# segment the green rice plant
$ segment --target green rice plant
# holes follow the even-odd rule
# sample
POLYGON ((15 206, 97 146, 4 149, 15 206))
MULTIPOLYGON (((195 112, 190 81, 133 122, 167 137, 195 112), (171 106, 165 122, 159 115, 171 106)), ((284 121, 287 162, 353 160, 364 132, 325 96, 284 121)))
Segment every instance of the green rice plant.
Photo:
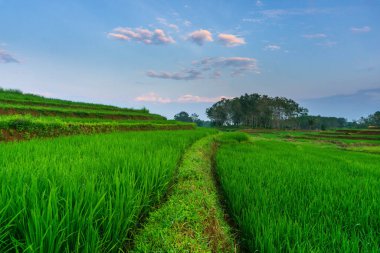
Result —
POLYGON ((216 155, 217 171, 230 211, 242 234, 242 241, 250 252, 380 252, 380 204, 379 200, 380 192, 380 160, 378 155, 365 153, 346 151, 333 146, 322 146, 310 143, 298 143, 262 139, 250 142, 223 144, 216 155))
POLYGON ((105 110, 101 108, 92 108, 94 109, 82 108, 54 107, 23 104, 13 104, 3 103, 2 104, 0 100, 0 109, 2 114, 31 114, 43 116, 44 115, 48 116, 73 117, 103 118, 112 118, 128 119, 151 120, 164 120, 164 117, 156 114, 151 114, 144 111, 130 110, 126 111, 120 110, 105 110))
POLYGON ((50 140, 33 140, 26 142, 0 144, 0 252, 117 252, 124 248, 141 216, 148 211, 151 206, 161 200, 165 194, 175 172, 182 153, 195 140, 210 133, 209 129, 191 131, 166 131, 117 133, 86 136, 63 137, 50 140))

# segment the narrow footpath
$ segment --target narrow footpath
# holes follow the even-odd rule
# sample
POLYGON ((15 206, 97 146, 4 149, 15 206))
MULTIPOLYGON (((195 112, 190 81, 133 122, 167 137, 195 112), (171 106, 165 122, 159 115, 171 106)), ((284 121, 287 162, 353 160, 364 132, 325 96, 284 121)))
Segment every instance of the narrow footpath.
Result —
POLYGON ((216 187, 214 183, 211 166, 212 166, 211 160, 215 135, 205 137, 194 143, 184 154, 183 161, 179 168, 176 180, 170 191, 168 198, 161 206, 149 214, 149 216, 144 226, 137 234, 134 241, 134 248, 131 252, 237 252, 234 237, 228 224, 224 219, 224 213, 219 201, 216 187))

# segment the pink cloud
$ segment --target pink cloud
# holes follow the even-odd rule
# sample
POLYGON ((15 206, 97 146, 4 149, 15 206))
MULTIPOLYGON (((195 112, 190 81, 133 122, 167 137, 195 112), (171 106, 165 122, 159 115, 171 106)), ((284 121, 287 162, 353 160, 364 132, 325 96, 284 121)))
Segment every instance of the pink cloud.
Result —
POLYGON ((115 28, 112 33, 108 33, 108 37, 119 40, 130 41, 135 41, 143 43, 149 45, 153 45, 151 44, 158 45, 175 43, 175 40, 171 37, 169 36, 161 29, 150 30, 141 28, 134 28, 136 29, 125 27, 118 27, 120 28, 115 28))
POLYGON ((233 47, 242 45, 246 44, 244 38, 238 38, 237 36, 230 34, 219 34, 218 37, 219 42, 223 44, 225 46, 229 47, 233 47))
POLYGON ((212 42, 213 40, 211 32, 207 30, 201 30, 203 29, 195 31, 194 31, 188 35, 188 40, 192 41, 192 42, 197 44, 200 46, 201 46, 207 42, 212 42))
POLYGON ((215 97, 205 97, 188 94, 180 96, 180 97, 173 99, 168 98, 164 98, 153 92, 149 93, 135 98, 135 101, 142 102, 163 103, 214 103, 219 101, 223 99, 223 98, 228 99, 234 98, 232 97, 223 96, 215 97))
POLYGON ((160 97, 160 96, 153 92, 139 96, 135 98, 135 101, 144 102, 148 102, 165 103, 170 103, 172 102, 171 99, 167 98, 160 97))

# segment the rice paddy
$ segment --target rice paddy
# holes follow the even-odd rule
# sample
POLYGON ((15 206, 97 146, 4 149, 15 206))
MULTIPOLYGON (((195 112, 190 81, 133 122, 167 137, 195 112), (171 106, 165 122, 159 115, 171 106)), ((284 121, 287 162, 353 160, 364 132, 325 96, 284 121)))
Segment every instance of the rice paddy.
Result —
POLYGON ((197 130, 195 131, 178 131, 118 133, 88 136, 63 137, 52 140, 33 140, 29 142, 0 144, 0 240, 0 252, 116 252, 124 247, 130 238, 130 232, 136 225, 140 216, 161 199, 172 179, 182 153, 195 140, 208 134, 208 131, 197 130))
POLYGON ((346 151, 334 145, 321 145, 311 142, 293 142, 278 140, 274 138, 264 139, 255 138, 242 143, 232 142, 222 144, 216 158, 217 164, 217 169, 223 191, 227 200, 229 209, 242 234, 242 244, 251 252, 378 252, 380 248, 380 203, 378 199, 380 192, 380 160, 378 155, 361 152, 346 151))

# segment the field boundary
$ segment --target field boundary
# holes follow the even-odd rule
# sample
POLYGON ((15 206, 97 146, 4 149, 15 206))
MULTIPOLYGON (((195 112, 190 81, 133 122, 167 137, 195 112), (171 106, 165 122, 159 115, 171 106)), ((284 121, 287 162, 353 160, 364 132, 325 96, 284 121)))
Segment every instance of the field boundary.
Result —
POLYGON ((220 205, 219 198, 211 169, 211 159, 213 151, 213 144, 215 140, 215 136, 207 136, 194 143, 186 152, 183 157, 182 163, 179 167, 177 176, 165 202, 157 209, 149 214, 146 224, 135 236, 133 252, 237 252, 235 240, 230 227, 224 219, 224 212, 220 205))
POLYGON ((41 127, 36 127, 32 129, 25 129, 27 130, 19 129, 0 129, 0 142, 9 142, 16 141, 29 140, 35 138, 52 138, 62 136, 66 136, 82 134, 88 134, 86 135, 95 134, 116 132, 135 131, 142 131, 165 130, 192 130, 196 128, 192 125, 175 125, 153 124, 135 124, 127 126, 99 124, 68 124, 64 126, 58 125, 52 125, 50 126, 41 124, 41 127))

